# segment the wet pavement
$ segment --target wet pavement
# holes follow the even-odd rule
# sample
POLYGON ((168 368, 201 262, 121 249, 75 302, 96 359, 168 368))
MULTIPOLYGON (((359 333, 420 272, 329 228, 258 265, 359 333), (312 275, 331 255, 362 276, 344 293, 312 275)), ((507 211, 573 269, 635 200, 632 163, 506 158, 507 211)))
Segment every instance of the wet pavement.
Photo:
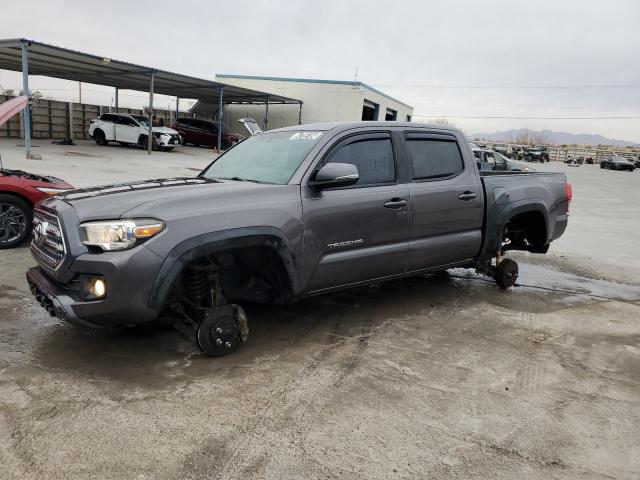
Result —
MULTIPOLYGON (((640 281, 634 260, 623 262, 625 253, 593 255, 597 247, 580 247, 581 239, 552 247, 549 255, 513 254, 521 266, 517 287, 501 292, 492 281, 469 270, 458 269, 308 299, 288 307, 250 306, 250 340, 232 355, 214 360, 202 355, 190 341, 171 329, 126 329, 89 333, 51 318, 30 297, 23 273, 33 262, 26 247, 0 253, 0 477, 33 479, 346 478, 579 478, 583 479, 640 478, 640 281)), ((571 221, 586 231, 593 219, 584 211, 598 208, 582 199, 571 221)), ((584 191, 592 173, 577 174, 573 184, 584 191)), ((633 231, 640 223, 637 214, 625 228, 633 231)), ((622 238, 621 246, 638 240, 622 238)))

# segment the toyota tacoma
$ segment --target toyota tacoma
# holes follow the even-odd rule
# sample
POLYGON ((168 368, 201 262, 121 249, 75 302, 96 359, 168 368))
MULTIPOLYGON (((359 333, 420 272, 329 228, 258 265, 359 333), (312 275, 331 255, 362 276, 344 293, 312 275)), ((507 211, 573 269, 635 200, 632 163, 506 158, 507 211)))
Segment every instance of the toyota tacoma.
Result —
POLYGON ((217 356, 231 352, 248 336, 247 319, 242 306, 247 302, 284 304, 329 291, 455 267, 468 267, 494 278, 501 289, 513 286, 518 275, 518 263, 503 256, 510 249, 546 254, 550 243, 565 232, 572 192, 564 173, 479 171, 464 134, 449 127, 396 122, 360 122, 295 126, 256 134, 226 151, 196 177, 153 180, 75 190, 45 200, 35 209, 32 252, 39 265, 27 271, 27 280, 36 299, 52 316, 87 327, 113 327, 152 322, 168 322, 192 337, 206 354, 217 356))

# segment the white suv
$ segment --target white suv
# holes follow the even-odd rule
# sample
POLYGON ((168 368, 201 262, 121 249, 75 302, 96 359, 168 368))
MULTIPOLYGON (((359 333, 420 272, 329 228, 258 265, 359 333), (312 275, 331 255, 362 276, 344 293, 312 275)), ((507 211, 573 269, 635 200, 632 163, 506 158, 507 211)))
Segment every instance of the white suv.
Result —
MULTIPOLYGON (((89 135, 94 138, 98 145, 105 145, 111 141, 116 141, 122 144, 130 144, 139 145, 146 149, 148 145, 148 118, 140 115, 135 115, 115 113, 106 113, 101 115, 96 119, 91 120, 89 128, 89 135)), ((182 139, 177 131, 170 128, 152 126, 153 144, 153 148, 168 151, 182 144, 182 139)))

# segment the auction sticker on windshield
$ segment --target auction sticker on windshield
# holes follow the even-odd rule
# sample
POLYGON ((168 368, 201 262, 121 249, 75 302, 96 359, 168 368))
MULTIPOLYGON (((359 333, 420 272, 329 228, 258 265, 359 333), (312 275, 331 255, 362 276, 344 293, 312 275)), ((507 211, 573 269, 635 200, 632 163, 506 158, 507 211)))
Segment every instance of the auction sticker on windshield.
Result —
POLYGON ((297 132, 292 135, 289 139, 292 140, 302 139, 303 140, 315 140, 321 137, 323 133, 324 132, 318 131, 306 131, 302 132, 297 132))

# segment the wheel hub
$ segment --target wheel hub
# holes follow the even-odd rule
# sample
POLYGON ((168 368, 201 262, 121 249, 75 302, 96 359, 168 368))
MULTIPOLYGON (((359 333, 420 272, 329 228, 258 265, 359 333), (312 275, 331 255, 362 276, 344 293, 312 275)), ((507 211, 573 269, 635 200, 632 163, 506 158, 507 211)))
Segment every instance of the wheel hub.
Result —
POLYGON ((197 343, 204 352, 211 356, 222 356, 233 352, 238 346, 243 339, 241 328, 233 305, 223 305, 209 310, 198 326, 197 333, 197 343))

